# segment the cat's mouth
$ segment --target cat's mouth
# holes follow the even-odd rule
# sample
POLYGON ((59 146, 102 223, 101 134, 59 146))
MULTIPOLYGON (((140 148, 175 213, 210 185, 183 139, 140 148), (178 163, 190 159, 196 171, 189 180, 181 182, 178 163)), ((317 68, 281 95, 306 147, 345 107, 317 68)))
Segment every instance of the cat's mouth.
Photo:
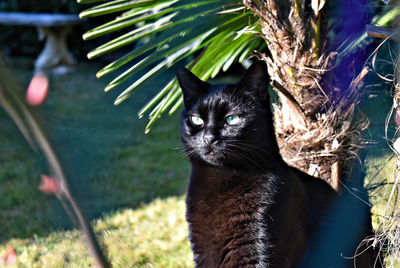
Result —
POLYGON ((221 159, 221 154, 216 152, 213 150, 209 150, 203 154, 203 159, 209 163, 215 165, 220 165, 221 159))
POLYGON ((215 152, 213 151, 211 151, 207 153, 206 156, 212 159, 215 159, 217 157, 215 152))

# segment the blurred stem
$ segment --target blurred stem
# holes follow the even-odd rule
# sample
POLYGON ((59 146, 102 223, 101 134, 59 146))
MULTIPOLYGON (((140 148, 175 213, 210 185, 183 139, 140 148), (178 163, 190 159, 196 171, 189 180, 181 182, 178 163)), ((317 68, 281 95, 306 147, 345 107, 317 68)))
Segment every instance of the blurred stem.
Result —
POLYGON ((56 155, 44 133, 35 119, 23 105, 22 107, 23 111, 29 125, 31 129, 35 139, 38 145, 41 149, 45 156, 57 179, 59 179, 61 185, 61 189, 58 198, 62 198, 64 195, 71 205, 74 212, 85 235, 85 239, 89 248, 90 252, 93 257, 95 262, 95 266, 99 268, 105 268, 110 266, 99 245, 92 228, 87 220, 84 215, 80 207, 73 196, 70 190, 68 182, 60 163, 56 155))
MULTIPOLYGON (((27 140, 31 145, 34 140, 45 156, 51 169, 54 174, 55 178, 59 180, 61 187, 60 192, 56 195, 63 203, 63 196, 68 200, 85 235, 85 239, 95 263, 95 267, 100 268, 106 268, 111 267, 99 245, 93 230, 84 215, 80 207, 71 193, 68 182, 61 165, 49 141, 44 132, 41 128, 36 117, 33 115, 28 106, 14 91, 7 86, 8 82, 7 77, 12 77, 4 67, 2 62, 0 60, 0 104, 5 110, 16 124, 27 140)), ((71 214, 67 210, 67 214, 71 214)))

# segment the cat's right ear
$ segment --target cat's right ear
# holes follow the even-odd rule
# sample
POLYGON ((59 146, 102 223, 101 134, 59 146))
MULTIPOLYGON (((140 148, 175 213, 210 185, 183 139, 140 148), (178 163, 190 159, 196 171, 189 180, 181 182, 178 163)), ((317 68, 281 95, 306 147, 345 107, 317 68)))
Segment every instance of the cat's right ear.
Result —
POLYGON ((201 80, 197 77, 191 72, 185 68, 181 68, 177 70, 177 77, 181 88, 183 93, 185 107, 190 107, 197 100, 203 95, 205 95, 210 87, 210 84, 207 83, 201 80))
POLYGON ((260 90, 264 92, 267 92, 268 87, 269 83, 269 77, 268 73, 267 64, 262 60, 258 60, 251 65, 246 72, 243 78, 238 83, 239 87, 249 88, 255 90, 260 90))

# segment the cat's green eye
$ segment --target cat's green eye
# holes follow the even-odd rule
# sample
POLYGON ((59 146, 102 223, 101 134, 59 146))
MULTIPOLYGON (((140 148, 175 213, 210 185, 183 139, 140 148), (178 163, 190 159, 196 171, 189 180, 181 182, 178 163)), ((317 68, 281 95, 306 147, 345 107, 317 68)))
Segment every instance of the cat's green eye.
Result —
POLYGON ((200 116, 194 115, 192 115, 189 117, 191 122, 194 126, 198 126, 200 127, 204 125, 204 121, 202 120, 200 116))
POLYGON ((235 125, 239 124, 241 119, 240 119, 239 115, 231 115, 227 117, 226 118, 225 120, 228 125, 235 125))

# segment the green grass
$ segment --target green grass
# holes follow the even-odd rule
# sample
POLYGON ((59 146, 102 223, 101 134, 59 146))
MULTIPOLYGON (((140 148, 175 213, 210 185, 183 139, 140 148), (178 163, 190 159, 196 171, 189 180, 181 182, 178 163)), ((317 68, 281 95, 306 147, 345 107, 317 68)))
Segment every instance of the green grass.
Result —
POLYGON ((400 255, 393 253, 399 250, 392 248, 398 244, 398 234, 396 233, 394 228, 400 224, 398 214, 399 204, 394 200, 398 200, 398 186, 394 189, 392 188, 398 174, 398 170, 396 173, 396 165, 398 161, 397 157, 392 153, 387 153, 379 156, 373 155, 369 156, 366 161, 366 167, 367 173, 366 180, 366 184, 372 187, 370 194, 370 201, 373 206, 371 210, 372 214, 372 224, 374 229, 382 240, 381 242, 385 245, 385 251, 391 251, 393 252, 385 255, 386 258, 385 263, 387 267, 399 267, 400 263, 400 255), (392 190, 394 190, 394 198, 390 198, 392 190), (387 215, 392 215, 392 217, 388 219, 387 215), (392 241, 390 244, 387 240, 388 238, 392 241), (385 231, 386 235, 381 236, 385 231), (390 232, 389 237, 386 232, 390 232))
POLYGON ((372 209, 373 217, 373 221, 372 221, 374 229, 377 229, 380 224, 381 224, 382 216, 385 212, 385 208, 389 199, 391 189, 392 189, 391 185, 385 185, 385 183, 393 183, 395 175, 396 156, 390 154, 385 154, 387 155, 376 157, 378 156, 370 156, 367 158, 366 165, 367 174, 366 179, 366 184, 374 188, 371 192, 371 200, 370 200, 373 205, 372 209), (383 185, 377 185, 381 183, 383 185))
MULTIPOLYGON (((149 204, 136 209, 125 209, 114 212, 100 220, 94 222, 95 229, 114 267, 192 267, 192 255, 187 238, 187 225, 184 218, 185 206, 183 198, 172 197, 164 200, 158 199, 149 204)), ((54 232, 45 237, 36 237, 32 239, 12 239, 5 245, 0 246, 0 255, 5 254, 7 245, 16 248, 18 253, 18 262, 13 267, 89 267, 93 264, 82 240, 82 234, 77 231, 69 231, 65 232, 54 232)))
MULTIPOLYGON (((182 197, 185 192, 190 169, 188 162, 182 154, 179 136, 179 114, 160 122, 148 135, 144 135, 145 120, 138 121, 136 111, 157 88, 156 84, 147 91, 137 95, 135 101, 116 107, 112 105, 114 96, 103 93, 104 81, 96 80, 95 75, 98 65, 79 64, 75 72, 62 77, 51 77, 49 97, 44 106, 38 108, 36 112, 43 118, 43 124, 58 153, 73 189, 87 216, 95 222, 96 230, 105 244, 110 258, 116 267, 191 267, 191 254, 187 238, 187 228, 184 218, 184 203, 182 197)), ((0 193, 2 197, 0 204, 0 257, 4 255, 7 247, 15 247, 18 252, 18 262, 15 267, 87 267, 91 261, 80 239, 80 233, 71 231, 73 227, 55 196, 44 194, 37 189, 41 175, 48 172, 45 160, 40 153, 33 152, 5 112, 0 109, 0 193)), ((31 64, 26 61, 13 61, 12 65, 24 89, 31 78, 31 64)))

